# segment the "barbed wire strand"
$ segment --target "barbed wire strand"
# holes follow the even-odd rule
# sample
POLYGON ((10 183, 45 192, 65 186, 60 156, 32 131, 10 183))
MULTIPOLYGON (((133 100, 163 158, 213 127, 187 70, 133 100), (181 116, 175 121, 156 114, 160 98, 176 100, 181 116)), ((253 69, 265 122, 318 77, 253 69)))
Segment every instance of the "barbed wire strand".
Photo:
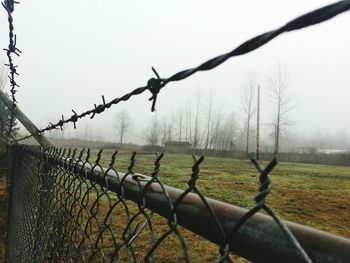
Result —
MULTIPOLYGON (((5 66, 9 67, 10 71, 8 76, 10 83, 11 88, 10 90, 13 107, 16 107, 17 101, 15 95, 17 91, 15 87, 19 87, 15 79, 15 75, 19 75, 17 71, 17 65, 14 65, 12 54, 19 56, 22 52, 16 47, 17 43, 17 38, 14 33, 14 29, 12 13, 14 12, 14 8, 15 4, 19 4, 19 2, 12 0, 6 0, 2 2, 2 5, 6 11, 8 16, 9 32, 9 43, 8 48, 4 48, 5 51, 8 58, 8 62, 5 66)), ((9 137, 12 132, 12 129, 15 124, 15 117, 12 112, 10 122, 10 129, 8 130, 7 137, 9 137)))
MULTIPOLYGON (((60 121, 53 123, 52 122, 45 128, 38 131, 39 134, 50 130, 57 129, 63 130, 63 126, 69 123, 73 123, 75 129, 76 127, 76 122, 89 115, 92 120, 97 114, 99 114, 122 101, 127 101, 133 96, 139 95, 148 90, 152 93, 152 97, 148 100, 152 101, 152 106, 151 111, 154 112, 158 93, 163 88, 169 83, 185 79, 198 72, 210 70, 220 65, 230 58, 246 54, 259 48, 278 36, 284 33, 289 32, 311 26, 328 20, 350 9, 350 0, 345 0, 334 3, 315 10, 298 17, 292 20, 280 28, 256 36, 246 41, 228 53, 215 57, 205 62, 194 68, 187 69, 179 72, 165 79, 160 77, 156 70, 152 66, 152 70, 157 77, 149 79, 146 85, 135 89, 133 91, 111 101, 106 104, 104 96, 102 96, 102 104, 94 105, 94 108, 78 114, 72 109, 73 115, 69 118, 65 119, 63 115, 60 121)), ((32 137, 32 135, 17 139, 16 142, 32 137)))

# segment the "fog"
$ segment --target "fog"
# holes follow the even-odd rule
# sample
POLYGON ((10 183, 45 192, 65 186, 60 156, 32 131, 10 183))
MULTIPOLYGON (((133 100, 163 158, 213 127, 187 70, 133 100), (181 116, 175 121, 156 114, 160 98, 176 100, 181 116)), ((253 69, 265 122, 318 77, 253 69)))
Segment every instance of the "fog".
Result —
MULTIPOLYGON (((14 13, 14 22, 18 48, 24 52, 20 58, 15 58, 20 75, 17 79, 20 86, 16 95, 20 107, 39 128, 45 127, 50 121, 55 122, 63 115, 70 117, 72 108, 77 112, 85 111, 102 102, 102 94, 109 101, 145 84, 153 75, 150 67, 154 66, 162 77, 168 77, 177 71, 196 66, 210 58, 229 51, 247 39, 280 26, 299 15, 332 2, 329 1, 202 1, 141 1, 37 0, 20 2, 14 13)), ((156 106, 158 119, 167 118, 182 109, 186 103, 195 101, 199 93, 202 101, 201 107, 204 113, 209 96, 212 91, 216 107, 221 107, 227 114, 234 111, 238 127, 242 126, 242 106, 241 97, 242 87, 247 79, 247 71, 255 70, 257 81, 261 88, 261 123, 270 123, 273 115, 273 104, 269 95, 268 76, 277 65, 282 65, 290 81, 288 91, 293 101, 293 107, 288 116, 292 124, 287 132, 291 138, 312 138, 318 136, 349 137, 350 131, 349 105, 350 91, 350 76, 349 72, 350 56, 350 13, 348 12, 319 25, 282 35, 261 48, 246 55, 233 58, 213 70, 196 74, 185 80, 167 85, 159 94, 156 106)), ((132 120, 132 132, 128 134, 126 142, 145 143, 143 134, 151 119, 151 103, 147 99, 152 95, 147 92, 112 107, 92 120, 88 118, 77 123, 77 130, 68 125, 65 129, 65 137, 81 137, 88 132, 90 139, 116 141, 115 114, 122 110, 127 110, 132 120)), ((1 17, 0 45, 5 48, 8 44, 7 14, 3 11, 1 17)), ((272 127, 261 125, 262 134, 267 137, 272 127)))

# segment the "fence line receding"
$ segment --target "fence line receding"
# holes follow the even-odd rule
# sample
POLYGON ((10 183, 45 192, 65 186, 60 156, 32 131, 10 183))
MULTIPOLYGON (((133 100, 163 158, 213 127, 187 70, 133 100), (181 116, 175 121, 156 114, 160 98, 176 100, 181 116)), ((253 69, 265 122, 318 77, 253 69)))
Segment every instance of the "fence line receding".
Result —
POLYGON ((204 197, 197 186, 200 182, 200 170, 204 157, 194 157, 193 165, 188 177, 187 188, 182 190, 163 184, 159 176, 163 154, 158 154, 155 158, 152 173, 147 176, 135 172, 136 153, 131 154, 128 168, 123 172, 116 170, 117 151, 111 156, 109 166, 105 168, 101 166, 102 150, 93 162, 90 150, 64 149, 51 147, 51 143, 43 136, 43 132, 55 129, 63 129, 64 124, 71 123, 75 126, 80 119, 88 116, 92 119, 112 106, 149 90, 152 95, 152 111, 154 111, 158 93, 170 82, 182 80, 200 71, 211 70, 232 57, 246 54, 264 45, 281 34, 314 25, 330 19, 350 9, 350 0, 336 2, 301 16, 276 29, 259 35, 245 42, 230 52, 211 59, 194 68, 184 70, 162 79, 153 67, 156 77, 148 80, 147 84, 108 102, 102 97, 102 103, 80 114, 74 111, 68 119, 63 116, 59 121, 50 123, 46 128, 38 129, 19 109, 15 95, 18 85, 14 77, 19 73, 11 55, 19 55, 12 15, 16 1, 4 0, 2 4, 8 14, 9 30, 9 45, 7 51, 11 94, 10 98, 0 89, 0 99, 6 106, 6 111, 11 111, 12 125, 16 116, 29 132, 29 136, 17 139, 12 126, 5 130, 4 120, 0 119, 1 129, 0 140, 8 146, 8 228, 6 258, 7 262, 173 262, 235 262, 237 255, 256 262, 348 262, 350 257, 350 240, 290 222, 282 221, 267 203, 267 197, 271 191, 269 174, 278 163, 275 158, 265 167, 255 160, 251 160, 259 177, 260 186, 255 199, 255 206, 248 210, 204 197), (32 135, 42 146, 12 145, 32 135), (204 242, 201 251, 191 251, 197 247, 197 242, 204 242))
POLYGON ((231 251, 255 262, 300 262, 345 262, 349 258, 350 240, 299 225, 281 221, 265 201, 270 191, 270 183, 268 175, 278 162, 274 160, 264 169, 256 161, 252 160, 259 174, 260 188, 255 198, 256 206, 249 211, 232 205, 206 198, 201 194, 196 185, 200 183, 200 167, 203 157, 195 158, 188 179, 188 189, 182 190, 164 185, 158 177, 160 170, 163 153, 155 157, 154 168, 150 177, 139 174, 134 170, 137 154, 131 154, 129 166, 125 173, 118 172, 114 167, 118 152, 114 152, 108 168, 101 167, 101 150, 97 156, 96 161, 91 162, 90 151, 52 148, 45 151, 38 146, 12 146, 10 150, 11 188, 9 219, 10 219, 7 262, 168 262, 198 262, 190 250, 193 246, 192 242, 199 242, 200 236, 213 244, 207 246, 209 250, 200 252, 212 262, 233 262, 231 251), (171 261, 167 256, 175 253, 176 257, 171 261), (267 215, 259 214, 259 210, 265 210, 267 215), (194 234, 198 239, 187 239, 194 234))

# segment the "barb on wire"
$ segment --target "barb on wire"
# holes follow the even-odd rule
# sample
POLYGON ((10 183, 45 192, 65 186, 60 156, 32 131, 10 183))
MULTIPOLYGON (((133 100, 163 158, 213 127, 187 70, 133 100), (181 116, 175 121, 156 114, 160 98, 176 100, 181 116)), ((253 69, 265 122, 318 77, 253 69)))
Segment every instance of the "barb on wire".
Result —
MULTIPOLYGON (((305 14, 291 21, 279 28, 256 36, 246 41, 228 53, 215 57, 205 62, 194 68, 187 69, 179 72, 165 79, 160 77, 154 68, 152 69, 157 78, 153 78, 149 79, 146 85, 138 88, 118 98, 116 98, 107 103, 106 104, 103 96, 103 103, 98 105, 95 104, 93 109, 88 110, 80 114, 73 111, 74 114, 68 119, 62 119, 55 124, 51 124, 45 128, 40 130, 39 134, 59 127, 62 128, 64 124, 73 123, 76 129, 76 122, 80 119, 90 115, 90 118, 94 118, 95 115, 101 113, 112 106, 121 102, 129 100, 133 96, 138 95, 149 89, 153 96, 148 100, 152 100, 152 112, 155 111, 155 105, 159 91, 169 83, 171 82, 183 80, 200 71, 208 71, 220 65, 230 58, 246 54, 259 48, 278 36, 284 33, 305 28, 328 20, 350 9, 350 0, 344 0, 328 5, 305 14)), ((24 138, 17 140, 18 141, 23 140, 24 138)), ((12 1, 4 1, 6 3, 12 1)))
POLYGON ((14 33, 14 29, 12 13, 14 12, 14 6, 15 4, 19 4, 19 2, 11 0, 6 0, 2 2, 2 5, 6 11, 8 15, 9 31, 9 43, 8 48, 3 49, 7 52, 6 53, 8 58, 8 64, 5 64, 5 66, 8 66, 10 70, 9 76, 8 77, 10 81, 11 87, 11 96, 13 103, 14 107, 15 106, 17 101, 15 97, 16 89, 16 87, 19 87, 15 80, 15 75, 19 75, 17 71, 18 66, 14 65, 12 55, 13 54, 20 56, 21 51, 17 48, 17 38, 15 34, 14 33))
MULTIPOLYGON (((17 47, 17 38, 14 33, 14 29, 12 13, 14 12, 14 8, 15 4, 19 4, 19 2, 12 0, 3 0, 2 5, 6 11, 8 16, 9 32, 9 43, 8 48, 3 48, 6 52, 8 59, 8 63, 5 64, 5 66, 9 67, 10 71, 8 77, 10 82, 11 88, 10 90, 13 107, 15 107, 17 102, 15 95, 17 91, 16 88, 19 87, 15 79, 15 75, 19 75, 17 71, 17 65, 14 65, 12 54, 14 54, 19 57, 21 52, 17 47)), ((14 114, 11 114, 10 124, 10 128, 7 134, 7 137, 11 137, 12 128, 15 124, 15 118, 14 114)))

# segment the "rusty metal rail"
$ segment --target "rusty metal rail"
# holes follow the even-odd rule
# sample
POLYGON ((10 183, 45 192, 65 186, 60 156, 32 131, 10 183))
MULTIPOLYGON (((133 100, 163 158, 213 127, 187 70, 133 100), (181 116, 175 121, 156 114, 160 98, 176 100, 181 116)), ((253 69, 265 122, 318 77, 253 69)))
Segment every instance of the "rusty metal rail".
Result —
MULTIPOLYGON (((259 213, 255 213, 240 229, 237 233, 228 243, 231 251, 236 253, 241 256, 255 262, 274 262, 303 262, 299 253, 289 241, 276 223, 272 217, 259 213)), ((146 207, 160 215, 168 219, 171 212, 167 198, 164 194, 164 189, 174 204, 184 193, 184 191, 173 187, 156 183, 147 184, 152 179, 146 176, 137 174, 124 176, 126 175, 122 173, 115 174, 110 172, 105 174, 99 172, 92 174, 87 167, 83 169, 87 169, 86 174, 90 174, 90 180, 95 180, 101 187, 107 187, 116 193, 120 190, 122 178, 125 182, 124 187, 125 198, 135 202, 139 202, 141 191, 139 185, 140 183, 143 189, 147 185, 147 190, 145 194, 146 207), (135 180, 135 176, 138 176, 144 180, 139 181, 135 180), (106 183, 106 175, 108 176, 108 183, 106 183)), ((350 258, 350 239, 341 237, 298 224, 286 221, 287 226, 313 261, 314 262, 347 262, 350 258)), ((222 237, 216 227, 217 221, 211 215, 207 207, 203 202, 198 194, 190 192, 183 198, 176 211, 178 218, 178 224, 211 241, 219 245, 223 242, 222 237)), ((207 203, 212 209, 227 236, 241 218, 247 214, 248 210, 240 207, 208 198, 206 198, 207 203)), ((75 162, 71 162, 71 169, 82 169, 75 162)), ((53 160, 56 164, 61 165, 62 160, 53 160)))
POLYGON ((158 250, 170 235, 175 235, 179 242, 183 257, 172 261, 195 261, 189 254, 185 236, 182 227, 218 245, 216 252, 211 257, 217 262, 233 262, 232 252, 255 262, 347 262, 350 257, 350 240, 321 231, 290 222, 281 221, 267 204, 265 198, 270 191, 268 174, 276 164, 274 160, 264 169, 258 165, 261 185, 256 200, 257 204, 253 209, 248 210, 229 204, 204 197, 196 187, 200 164, 204 158, 195 159, 187 189, 181 190, 163 184, 157 177, 163 155, 158 155, 151 178, 134 172, 136 157, 135 152, 131 157, 127 173, 117 172, 113 167, 117 153, 113 154, 109 167, 105 168, 100 167, 101 151, 93 163, 89 161, 90 151, 84 156, 84 151, 71 150, 65 151, 54 147, 44 152, 41 147, 19 146, 12 146, 13 155, 16 156, 13 182, 12 207, 10 215, 11 233, 8 244, 11 252, 8 256, 8 262, 21 262, 23 256, 30 258, 30 262, 66 261, 81 262, 108 262, 115 260, 125 262, 151 262, 164 259, 159 254, 158 250), (154 219, 154 214, 158 214, 167 220, 167 225, 159 226, 154 219), (31 231, 23 230, 23 222, 29 222, 33 225, 31 231), (117 206, 122 207, 116 218, 112 217, 117 206), (31 207, 21 207, 23 203, 22 190, 26 193, 25 205, 31 207), (129 257, 123 258, 124 249, 130 253, 129 257), (267 210, 267 215, 259 213, 261 209, 267 210), (20 233, 29 236, 19 240, 20 233), (121 224, 117 219, 122 217, 126 220, 121 224), (142 239, 148 231, 147 239, 142 239), (107 244, 106 240, 114 241, 107 244))
POLYGON ((100 151, 95 162, 90 162, 90 152, 52 148, 52 143, 43 136, 44 132, 54 129, 62 129, 65 124, 71 123, 75 126, 79 120, 88 116, 92 118, 108 109, 112 106, 149 90, 152 94, 152 111, 154 111, 158 93, 169 83, 182 80, 198 72, 210 70, 220 65, 232 57, 243 55, 261 47, 281 34, 314 25, 330 19, 350 9, 350 0, 339 1, 303 15, 274 30, 261 34, 246 41, 231 51, 213 58, 195 67, 178 72, 167 78, 161 78, 153 68, 156 78, 148 79, 147 84, 108 102, 102 96, 102 104, 96 105, 91 109, 79 114, 73 110, 73 115, 50 124, 46 128, 38 129, 17 106, 15 95, 17 85, 15 77, 18 73, 12 59, 13 54, 19 55, 14 32, 12 13, 16 2, 12 0, 4 0, 3 5, 7 12, 9 24, 9 46, 6 50, 9 59, 11 92, 12 102, 0 89, 0 98, 12 113, 13 121, 15 115, 31 134, 18 140, 11 137, 11 128, 7 137, 0 136, 0 140, 7 144, 13 143, 33 136, 42 147, 13 145, 9 147, 9 178, 10 186, 7 251, 7 262, 131 262, 165 260, 166 253, 160 253, 160 248, 170 236, 175 237, 182 253, 181 257, 170 261, 192 261, 181 226, 218 246, 210 261, 223 262, 234 262, 231 252, 256 262, 348 262, 350 257, 350 240, 297 224, 280 220, 276 213, 268 206, 266 198, 271 191, 269 175, 278 162, 273 159, 265 169, 256 160, 252 160, 259 174, 260 187, 255 199, 255 206, 249 210, 204 197, 196 186, 203 157, 195 158, 187 189, 181 190, 163 184, 158 177, 163 153, 157 156, 151 178, 134 172, 136 152, 131 157, 127 173, 118 172, 114 167, 117 152, 112 155, 109 167, 104 168, 100 165, 101 155, 100 151), (160 215, 168 224, 159 226, 155 214, 160 215), (262 209, 267 215, 259 213, 262 209))

